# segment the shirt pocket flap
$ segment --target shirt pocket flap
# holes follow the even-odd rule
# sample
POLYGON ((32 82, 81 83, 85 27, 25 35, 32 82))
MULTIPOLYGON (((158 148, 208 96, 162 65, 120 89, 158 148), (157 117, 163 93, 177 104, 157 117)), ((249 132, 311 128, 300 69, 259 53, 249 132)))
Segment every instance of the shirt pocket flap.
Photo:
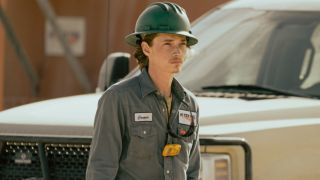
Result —
POLYGON ((151 125, 138 125, 140 126, 136 126, 132 127, 132 134, 135 136, 139 136, 137 137, 143 138, 153 136, 156 134, 154 127, 151 125))

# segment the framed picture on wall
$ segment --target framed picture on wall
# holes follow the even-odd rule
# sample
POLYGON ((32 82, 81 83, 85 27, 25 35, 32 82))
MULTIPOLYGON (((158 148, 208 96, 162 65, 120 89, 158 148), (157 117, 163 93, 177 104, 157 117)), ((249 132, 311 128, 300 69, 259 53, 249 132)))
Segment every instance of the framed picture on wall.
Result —
MULTIPOLYGON (((70 47, 72 52, 75 56, 83 56, 84 54, 85 48, 86 26, 85 19, 82 17, 72 17, 60 16, 62 17, 57 17, 57 23, 59 27, 62 31, 66 39, 67 43, 70 47)), ((47 21, 45 25, 45 54, 48 56, 64 56, 64 50, 62 45, 58 38, 57 34, 54 30, 49 22, 47 21)))

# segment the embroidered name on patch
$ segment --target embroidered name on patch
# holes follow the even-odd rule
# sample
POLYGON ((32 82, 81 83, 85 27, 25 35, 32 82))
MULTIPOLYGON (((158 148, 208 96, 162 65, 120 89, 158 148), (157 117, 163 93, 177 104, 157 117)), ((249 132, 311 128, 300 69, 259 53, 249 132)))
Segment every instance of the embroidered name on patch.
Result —
POLYGON ((194 124, 195 126, 196 124, 196 122, 197 118, 196 120, 197 114, 195 112, 191 112, 190 114, 190 111, 180 110, 179 111, 179 124, 191 125, 192 119, 191 115, 192 113, 194 124))
POLYGON ((152 113, 135 113, 135 122, 151 122, 152 120, 152 113))

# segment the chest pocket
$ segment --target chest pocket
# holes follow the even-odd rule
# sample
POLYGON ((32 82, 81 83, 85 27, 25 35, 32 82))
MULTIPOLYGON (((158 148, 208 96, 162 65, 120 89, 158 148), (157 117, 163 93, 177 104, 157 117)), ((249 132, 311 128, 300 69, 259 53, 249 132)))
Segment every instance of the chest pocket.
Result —
POLYGON ((132 127, 131 128, 131 134, 130 141, 128 149, 128 156, 132 157, 136 157, 142 159, 151 159, 154 155, 155 157, 156 137, 156 133, 155 129, 152 125, 148 125, 142 124, 144 125, 136 125, 132 127))

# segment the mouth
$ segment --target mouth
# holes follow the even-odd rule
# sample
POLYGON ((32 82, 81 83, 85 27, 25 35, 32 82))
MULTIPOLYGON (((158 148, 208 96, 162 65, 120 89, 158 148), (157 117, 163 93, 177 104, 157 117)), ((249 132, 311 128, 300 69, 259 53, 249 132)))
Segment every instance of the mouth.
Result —
POLYGON ((182 64, 183 62, 183 60, 179 58, 175 58, 171 60, 170 63, 173 64, 182 64))
POLYGON ((169 63, 174 64, 182 64, 182 61, 172 61, 169 63))

